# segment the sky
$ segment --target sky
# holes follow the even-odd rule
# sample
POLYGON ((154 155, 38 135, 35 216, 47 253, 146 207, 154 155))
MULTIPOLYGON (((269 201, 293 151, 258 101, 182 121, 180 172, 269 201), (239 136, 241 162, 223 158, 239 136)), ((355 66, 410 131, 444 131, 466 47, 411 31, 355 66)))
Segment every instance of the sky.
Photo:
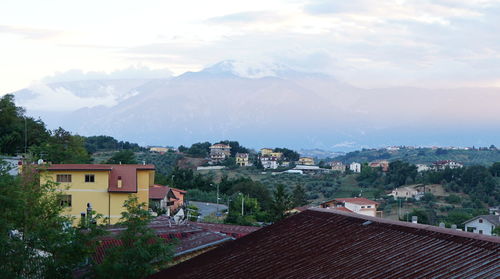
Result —
POLYGON ((226 59, 234 59, 251 63, 281 63, 299 70, 329 74, 342 81, 364 88, 400 86, 416 86, 434 88, 471 86, 500 87, 500 0, 350 0, 342 1, 308 0, 200 1, 128 0, 84 1, 50 0, 45 1, 1 0, 0 5, 0 95, 27 87, 35 83, 97 77, 158 77, 181 74, 186 71, 194 71, 226 59))

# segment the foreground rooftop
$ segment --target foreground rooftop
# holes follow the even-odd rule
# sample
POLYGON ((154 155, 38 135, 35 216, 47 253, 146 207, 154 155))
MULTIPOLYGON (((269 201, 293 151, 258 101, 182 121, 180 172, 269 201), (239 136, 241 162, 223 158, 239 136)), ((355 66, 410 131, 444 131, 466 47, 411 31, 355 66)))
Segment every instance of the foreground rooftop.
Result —
POLYGON ((500 278, 500 238, 492 237, 425 225, 393 221, 345 212, 320 209, 311 209, 292 216, 282 221, 254 232, 235 241, 228 242, 215 249, 151 276, 150 278, 332 278, 500 278))

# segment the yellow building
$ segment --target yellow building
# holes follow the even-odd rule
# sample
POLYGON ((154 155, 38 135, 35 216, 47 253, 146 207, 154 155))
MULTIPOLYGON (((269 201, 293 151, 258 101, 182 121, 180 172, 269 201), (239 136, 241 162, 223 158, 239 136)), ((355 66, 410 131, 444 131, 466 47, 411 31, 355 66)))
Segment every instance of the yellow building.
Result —
POLYGON ((238 166, 243 167, 250 166, 249 158, 249 154, 247 153, 236 153, 236 163, 238 166))
POLYGON ((274 149, 268 148, 263 148, 260 150, 261 156, 271 156, 271 153, 275 152, 272 150, 274 149))
POLYGON ((123 204, 127 199, 129 194, 136 195, 140 203, 145 202, 147 205, 149 198, 149 186, 154 185, 154 177, 155 169, 154 165, 116 165, 94 164, 53 164, 42 170, 40 179, 42 184, 48 181, 58 182, 58 188, 64 192, 61 201, 66 207, 65 213, 75 218, 74 224, 78 222, 82 212, 86 212, 87 203, 91 203, 93 210, 109 218, 110 224, 114 224, 119 220, 124 209, 123 204))
POLYGON ((168 152, 169 150, 169 148, 165 147, 150 147, 149 151, 151 152, 164 153, 168 152))
POLYGON ((269 155, 272 157, 274 157, 279 160, 281 160, 283 157, 283 153, 281 152, 271 152, 269 155))
POLYGON ((298 163, 300 165, 314 165, 315 163, 313 158, 309 157, 300 157, 298 163))

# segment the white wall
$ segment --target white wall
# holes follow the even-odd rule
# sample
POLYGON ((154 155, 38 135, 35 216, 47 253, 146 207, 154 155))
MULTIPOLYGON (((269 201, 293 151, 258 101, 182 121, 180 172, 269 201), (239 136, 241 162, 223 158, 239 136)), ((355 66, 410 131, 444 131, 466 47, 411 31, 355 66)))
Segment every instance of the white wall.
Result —
POLYGON ((482 232, 482 234, 488 235, 492 235, 493 226, 488 220, 481 218, 479 218, 470 222, 465 225, 465 231, 468 231, 469 226, 470 227, 474 227, 476 228, 472 231, 475 233, 480 233, 480 229, 482 232), (480 219, 484 222, 481 223, 479 221, 480 219))

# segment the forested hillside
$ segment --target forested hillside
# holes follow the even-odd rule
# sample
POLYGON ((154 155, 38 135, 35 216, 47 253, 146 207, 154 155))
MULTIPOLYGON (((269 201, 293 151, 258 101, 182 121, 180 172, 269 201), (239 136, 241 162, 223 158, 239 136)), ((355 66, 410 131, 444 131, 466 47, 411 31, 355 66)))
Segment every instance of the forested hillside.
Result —
POLYGON ((487 147, 472 147, 468 150, 462 149, 424 148, 401 148, 398 150, 376 149, 365 149, 358 151, 350 152, 342 156, 337 157, 333 159, 346 163, 357 162, 368 162, 381 159, 392 161, 400 160, 414 164, 430 164, 437 161, 444 160, 452 160, 463 163, 465 165, 490 165, 496 162, 500 161, 500 151, 494 145, 487 147))

